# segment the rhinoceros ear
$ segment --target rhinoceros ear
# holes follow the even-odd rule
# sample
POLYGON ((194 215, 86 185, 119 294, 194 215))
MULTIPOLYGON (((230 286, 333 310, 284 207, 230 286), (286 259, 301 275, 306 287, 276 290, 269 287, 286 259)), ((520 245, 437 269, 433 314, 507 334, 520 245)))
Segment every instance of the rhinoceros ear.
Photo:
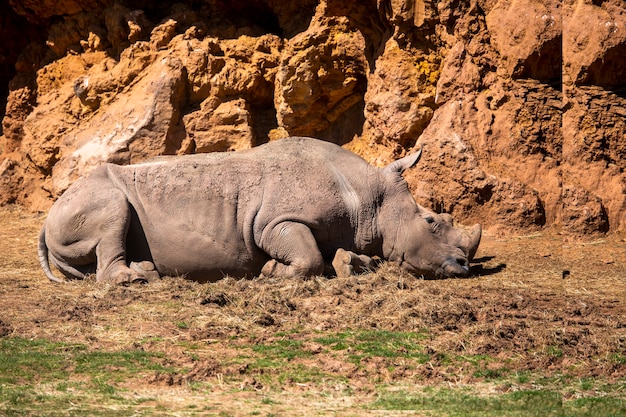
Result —
POLYGON ((387 173, 397 173, 402 174, 405 170, 410 168, 417 164, 417 163, 421 157, 423 146, 415 153, 406 156, 387 165, 383 170, 387 173))

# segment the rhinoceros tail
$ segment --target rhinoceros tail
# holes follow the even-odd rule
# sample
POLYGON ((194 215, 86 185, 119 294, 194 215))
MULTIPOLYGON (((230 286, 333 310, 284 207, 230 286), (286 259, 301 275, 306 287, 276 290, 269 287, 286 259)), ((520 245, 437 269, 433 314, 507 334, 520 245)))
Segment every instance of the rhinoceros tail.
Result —
POLYGON ((64 283, 64 281, 54 276, 50 268, 49 261, 49 251, 45 241, 45 223, 41 230, 39 235, 38 252, 38 257, 42 268, 45 274, 51 281, 59 283, 64 283))

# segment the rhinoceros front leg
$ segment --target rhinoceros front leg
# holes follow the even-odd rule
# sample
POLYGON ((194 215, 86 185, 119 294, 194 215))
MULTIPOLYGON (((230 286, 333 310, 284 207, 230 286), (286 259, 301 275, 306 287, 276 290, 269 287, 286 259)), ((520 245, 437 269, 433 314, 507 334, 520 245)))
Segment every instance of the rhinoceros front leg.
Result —
POLYGON ((369 270, 373 270, 375 266, 375 261, 370 257, 366 255, 359 255, 353 252, 339 248, 336 252, 335 256, 332 262, 332 265, 335 270, 336 276, 341 278, 350 276, 356 273, 361 273, 369 270))
POLYGON ((261 241, 261 248, 273 258, 263 266, 261 273, 266 276, 296 277, 322 275, 324 268, 324 261, 311 230, 306 225, 295 222, 281 222, 269 229, 264 231, 261 241))
MULTIPOLYGON (((145 282, 149 283, 157 281, 161 278, 153 263, 149 261, 142 261, 140 262, 130 262, 129 267, 132 270, 137 272, 145 278, 145 282)), ((143 281, 141 278, 133 280, 136 281, 143 281)))

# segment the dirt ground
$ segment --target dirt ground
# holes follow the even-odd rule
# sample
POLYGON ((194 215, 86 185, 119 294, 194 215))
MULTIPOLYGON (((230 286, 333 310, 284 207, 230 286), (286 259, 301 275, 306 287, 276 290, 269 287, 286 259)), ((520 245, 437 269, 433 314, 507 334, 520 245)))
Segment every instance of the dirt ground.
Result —
MULTIPOLYGON (((378 384, 415 384, 441 386, 482 384, 489 372, 539 373, 547 377, 566 374, 578 378, 600 378, 608 382, 626 379, 626 243, 622 235, 578 242, 553 233, 503 237, 486 233, 468 279, 424 280, 405 275, 392 265, 383 265, 378 272, 342 279, 277 280, 273 279, 236 280, 226 279, 214 284, 199 284, 179 278, 168 278, 153 284, 116 287, 96 283, 92 278, 61 285, 49 282, 41 271, 36 257, 37 235, 44 217, 13 207, 0 208, 0 337, 34 338, 82 344, 94 350, 140 349, 165 353, 162 363, 185 372, 158 373, 125 382, 127 389, 159 391, 161 400, 180 398, 181 390, 191 399, 190 384, 208 382, 214 384, 214 400, 219 402, 219 388, 225 384, 231 400, 234 385, 240 388, 242 398, 271 388, 294 394, 311 388, 320 391, 344 390, 349 386, 353 396, 339 398, 327 395, 324 401, 350 402, 361 396, 371 398, 378 384), (326 349, 319 338, 370 330, 423 334, 420 344, 429 360, 417 366, 394 357, 365 356, 358 365, 347 359, 352 352, 326 349), (283 377, 280 369, 258 369, 241 360, 241 351, 255 345, 276 346, 276 341, 295 340, 307 354, 295 357, 292 362, 332 377, 333 385, 298 383, 296 378, 283 377), (477 373, 475 358, 489 356, 482 373, 477 373)), ((584 392, 563 392, 565 398, 584 392)), ((522 382, 516 389, 532 388, 522 382)), ((335 407, 350 407, 346 402, 335 407)))

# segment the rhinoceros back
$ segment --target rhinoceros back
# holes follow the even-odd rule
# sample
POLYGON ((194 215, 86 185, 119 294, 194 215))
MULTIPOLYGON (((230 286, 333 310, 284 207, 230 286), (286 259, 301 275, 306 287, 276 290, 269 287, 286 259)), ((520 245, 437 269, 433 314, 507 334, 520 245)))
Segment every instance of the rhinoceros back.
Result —
POLYGON ((305 138, 283 140, 242 152, 202 154, 190 156, 161 157, 154 161, 125 167, 108 165, 108 175, 127 195, 137 220, 129 232, 129 253, 134 239, 138 246, 146 245, 159 272, 163 274, 185 274, 194 279, 218 279, 227 274, 236 276, 255 275, 270 257, 256 245, 264 228, 276 220, 301 222, 311 228, 325 257, 332 255, 337 245, 353 249, 359 206, 371 206, 369 192, 359 187, 367 186, 369 165, 359 157, 333 144, 305 138))

